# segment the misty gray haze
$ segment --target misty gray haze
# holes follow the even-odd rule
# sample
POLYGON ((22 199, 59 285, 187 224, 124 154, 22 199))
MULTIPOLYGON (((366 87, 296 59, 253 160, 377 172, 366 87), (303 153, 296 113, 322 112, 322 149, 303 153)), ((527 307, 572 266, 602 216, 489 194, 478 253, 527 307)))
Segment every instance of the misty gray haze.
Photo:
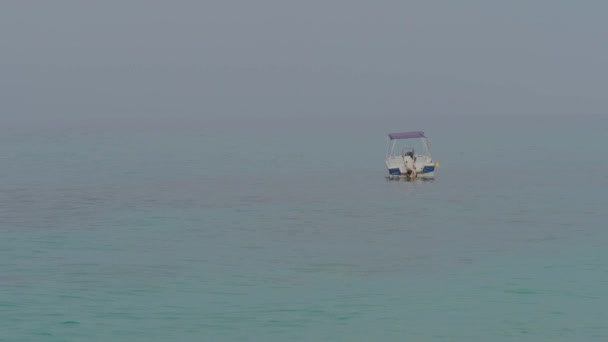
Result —
POLYGON ((351 1, 110 1, 3 1, 0 10, 0 94, 2 120, 68 120, 85 118, 154 117, 246 118, 316 116, 361 117, 379 115, 428 115, 605 114, 608 107, 608 46, 605 42, 608 31, 607 3, 599 1, 351 1))
POLYGON ((575 341, 608 341, 608 229, 608 159, 605 152, 608 134, 608 1, 522 0, 322 0, 281 1, 182 0, 1 0, 0 11, 0 341, 575 341), (396 158, 385 159, 389 132, 425 131, 393 135, 396 158))

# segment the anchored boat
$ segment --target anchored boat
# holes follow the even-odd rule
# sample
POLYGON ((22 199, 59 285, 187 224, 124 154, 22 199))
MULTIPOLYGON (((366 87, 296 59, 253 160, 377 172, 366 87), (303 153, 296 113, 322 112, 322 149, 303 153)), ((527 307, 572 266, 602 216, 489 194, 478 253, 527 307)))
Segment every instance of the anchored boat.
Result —
POLYGON ((417 178, 430 179, 434 178, 434 174, 435 170, 440 164, 433 162, 430 151, 427 138, 422 131, 413 131, 411 132, 404 132, 388 134, 389 143, 387 149, 385 163, 389 173, 389 177, 405 177, 411 179, 417 178), (413 147, 406 147, 396 148, 397 143, 404 140, 410 142, 419 141, 424 153, 417 155, 413 147))

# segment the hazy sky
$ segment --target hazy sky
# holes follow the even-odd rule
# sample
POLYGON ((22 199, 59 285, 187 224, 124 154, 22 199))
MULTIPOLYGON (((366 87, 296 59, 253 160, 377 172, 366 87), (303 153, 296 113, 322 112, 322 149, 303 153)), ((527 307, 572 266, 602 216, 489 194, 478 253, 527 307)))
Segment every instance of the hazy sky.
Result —
POLYGON ((534 113, 608 113, 608 1, 537 0, 453 0, 435 1, 379 0, 233 1, 229 0, 169 1, 146 0, 54 1, 4 0, 0 5, 0 116, 30 118, 133 117, 190 115, 207 117, 367 116, 386 114, 460 115, 465 114, 502 115, 534 113))

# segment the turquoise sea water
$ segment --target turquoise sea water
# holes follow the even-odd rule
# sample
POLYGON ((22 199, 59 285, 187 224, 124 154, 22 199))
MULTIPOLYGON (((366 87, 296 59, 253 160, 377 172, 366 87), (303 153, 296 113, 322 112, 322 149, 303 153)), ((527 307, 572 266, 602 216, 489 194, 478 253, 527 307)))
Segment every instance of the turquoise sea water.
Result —
POLYGON ((603 341, 608 339, 608 240, 607 219, 608 159, 606 155, 608 119, 601 117, 538 117, 399 118, 335 120, 156 121, 152 123, 106 122, 5 127, 0 138, 0 233, 0 340, 7 341, 407 341, 477 341, 500 340, 603 341), (435 158, 442 163, 434 181, 388 181, 383 163, 387 132, 425 129, 435 158))

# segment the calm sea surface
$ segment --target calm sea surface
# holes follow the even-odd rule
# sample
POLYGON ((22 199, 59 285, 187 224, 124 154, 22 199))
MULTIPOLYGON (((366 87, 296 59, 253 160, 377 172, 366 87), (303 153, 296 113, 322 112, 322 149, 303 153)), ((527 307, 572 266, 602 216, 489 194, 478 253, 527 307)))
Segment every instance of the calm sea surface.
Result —
POLYGON ((0 141, 0 341, 499 341, 608 341, 608 187, 608 118, 574 117, 550 117, 397 119, 216 121, 86 123, 3 127, 0 141), (434 181, 390 181, 385 178, 384 157, 387 133, 405 130, 426 130, 434 158, 441 163, 434 181))

